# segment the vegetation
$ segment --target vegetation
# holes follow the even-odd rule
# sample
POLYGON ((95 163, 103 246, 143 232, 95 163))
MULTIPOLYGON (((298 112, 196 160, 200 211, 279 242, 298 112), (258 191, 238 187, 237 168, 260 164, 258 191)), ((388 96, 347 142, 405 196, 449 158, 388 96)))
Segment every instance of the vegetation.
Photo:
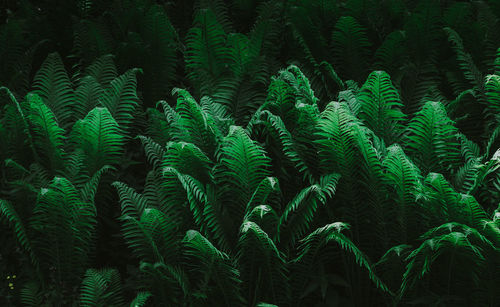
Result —
POLYGON ((318 0, 314 1, 202 0, 170 1, 127 0, 105 1, 4 1, 0 13, 0 278, 0 306, 499 306, 500 270, 500 6, 498 1, 470 1, 318 0))

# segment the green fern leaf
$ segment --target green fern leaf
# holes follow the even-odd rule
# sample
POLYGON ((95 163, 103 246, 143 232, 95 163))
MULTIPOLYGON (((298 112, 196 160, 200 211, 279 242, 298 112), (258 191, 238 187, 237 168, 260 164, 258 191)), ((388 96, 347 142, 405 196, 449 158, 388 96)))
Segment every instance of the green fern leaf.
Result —
POLYGON ((402 130, 402 122, 405 116, 400 110, 403 106, 400 100, 398 92, 392 83, 389 75, 382 71, 375 71, 370 74, 362 87, 360 92, 356 97, 360 104, 361 108, 360 117, 375 134, 385 140, 387 144, 391 144, 397 140, 402 130))
POLYGON ((72 111, 72 106, 74 102, 74 94, 71 82, 67 74, 61 59, 57 53, 50 53, 35 76, 33 83, 33 92, 41 97, 46 106, 50 108, 54 115, 59 125, 63 128, 67 128, 73 116, 72 111))
POLYGON ((82 282, 80 300, 80 305, 85 307, 104 306, 124 306, 124 302, 119 272, 115 269, 104 268, 99 270, 93 269, 88 269, 82 282))

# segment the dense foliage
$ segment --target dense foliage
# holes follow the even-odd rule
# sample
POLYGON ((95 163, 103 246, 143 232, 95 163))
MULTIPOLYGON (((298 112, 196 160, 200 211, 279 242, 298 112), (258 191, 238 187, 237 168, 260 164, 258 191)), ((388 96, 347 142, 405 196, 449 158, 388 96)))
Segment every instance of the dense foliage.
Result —
POLYGON ((318 0, 314 1, 202 0, 168 1, 127 0, 105 1, 6 1, 0 12, 0 274, 0 306, 14 306, 500 306, 500 20, 500 1, 476 1, 318 0))

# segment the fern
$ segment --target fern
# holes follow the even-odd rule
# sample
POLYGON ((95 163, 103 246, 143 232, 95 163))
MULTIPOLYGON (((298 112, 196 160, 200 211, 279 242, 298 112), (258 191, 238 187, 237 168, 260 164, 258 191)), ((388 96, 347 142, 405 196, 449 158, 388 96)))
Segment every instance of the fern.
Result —
POLYGON ((293 244, 297 238, 302 236, 308 230, 317 210, 318 210, 319 205, 325 205, 328 198, 333 197, 340 175, 333 173, 320 178, 319 182, 302 190, 291 200, 289 204, 285 207, 279 222, 279 236, 285 237, 285 244, 288 240, 293 244), (286 232, 285 236, 282 234, 284 229, 286 232))
POLYGON ((254 192, 265 177, 269 176, 269 165, 270 161, 261 147, 253 141, 241 127, 233 126, 224 141, 218 154, 221 167, 217 175, 217 181, 223 186, 223 190, 220 192, 225 204, 225 211, 238 221, 243 218, 248 203, 251 199, 254 192))
POLYGON ((20 245, 28 254, 33 265, 38 269, 39 265, 39 261, 36 254, 34 252, 32 246, 31 241, 28 235, 27 230, 23 222, 13 206, 8 202, 4 200, 0 199, 0 216, 3 222, 9 225, 13 230, 16 238, 20 245))
POLYGON ((214 13, 209 9, 202 9, 197 12, 194 22, 195 26, 189 31, 187 38, 187 52, 185 58, 188 71, 188 77, 199 85, 202 94, 210 94, 212 89, 224 71, 224 65, 229 59, 227 46, 225 41, 226 35, 222 27, 218 22, 214 13))
POLYGON ((100 99, 100 103, 107 108, 109 112, 113 117, 121 128, 125 131, 129 129, 134 117, 133 114, 138 105, 138 98, 136 94, 136 74, 143 71, 139 69, 132 69, 111 81, 109 89, 105 91, 100 99))
POLYGON ((78 145, 83 151, 85 155, 85 160, 84 164, 89 174, 93 174, 105 165, 116 165, 123 149, 124 137, 118 124, 106 108, 96 107, 86 115, 84 119, 80 120, 74 125, 71 137, 72 142, 78 145))
POLYGON ((465 77, 472 85, 481 91, 483 90, 483 76, 475 64, 473 60, 471 55, 465 51, 462 40, 458 33, 449 27, 445 27, 444 30, 448 36, 448 40, 453 44, 453 48, 457 54, 457 59, 465 77))
POLYGON ((404 114, 400 110, 403 106, 399 98, 399 94, 393 85, 388 74, 382 71, 371 72, 356 98, 359 102, 361 108, 360 119, 364 120, 367 126, 378 136, 382 138, 389 144, 397 141, 402 130, 402 122, 404 118, 404 114))
POLYGON ((33 83, 33 87, 34 93, 40 96, 45 104, 53 113, 59 125, 63 128, 67 128, 69 123, 72 119, 73 115, 71 110, 74 100, 74 93, 72 88, 72 84, 67 74, 61 59, 57 53, 53 53, 48 56, 35 76, 33 83))
POLYGON ((453 126, 453 122, 449 119, 442 104, 438 102, 427 102, 411 121, 408 127, 408 133, 405 142, 409 152, 424 172, 435 171, 448 171, 449 166, 455 166, 460 160, 460 149, 457 137, 457 129, 453 126))
POLYGON ((366 30, 360 25, 356 19, 350 16, 344 16, 339 18, 335 26, 335 30, 332 35, 332 45, 331 49, 338 64, 343 63, 342 75, 344 79, 352 79, 358 81, 363 78, 367 68, 367 57, 368 49, 371 45, 366 36, 366 30))
POLYGON ((81 200, 75 187, 65 178, 55 177, 48 188, 42 188, 38 196, 37 202, 30 221, 29 226, 34 231, 33 235, 38 237, 33 246, 33 250, 39 259, 43 259, 42 269, 46 275, 51 267, 55 267, 57 274, 54 278, 60 287, 66 282, 74 282, 78 281, 85 268, 92 246, 92 239, 94 235, 96 210, 94 206, 81 200))
POLYGON ((65 139, 64 130, 60 128, 52 111, 42 102, 40 97, 34 94, 27 97, 30 104, 29 120, 32 125, 33 129, 34 142, 37 148, 37 152, 41 153, 41 158, 46 161, 48 161, 47 168, 56 171, 61 170, 64 166, 64 151, 65 139))
POLYGON ((80 302, 81 306, 124 306, 124 301, 122 296, 122 292, 120 278, 118 271, 114 269, 106 269, 108 268, 99 270, 93 269, 88 269, 82 282, 80 302))
POLYGON ((184 238, 183 243, 185 250, 184 252, 191 267, 190 272, 196 287, 192 290, 204 294, 206 298, 203 303, 208 304, 214 303, 228 306, 243 306, 245 301, 240 291, 241 280, 239 278, 239 273, 233 265, 228 255, 218 250, 204 237, 198 232, 194 230, 189 230, 184 238))
POLYGON ((130 304, 130 307, 140 307, 144 306, 152 295, 150 292, 139 292, 130 304))
POLYGON ((241 278, 243 282, 243 293, 246 293, 248 303, 255 304, 260 301, 266 301, 278 304, 287 304, 289 296, 289 290, 287 282, 288 274, 284 259, 269 236, 254 222, 245 221, 241 226, 238 244, 238 252, 236 258, 238 262, 241 273, 241 278))

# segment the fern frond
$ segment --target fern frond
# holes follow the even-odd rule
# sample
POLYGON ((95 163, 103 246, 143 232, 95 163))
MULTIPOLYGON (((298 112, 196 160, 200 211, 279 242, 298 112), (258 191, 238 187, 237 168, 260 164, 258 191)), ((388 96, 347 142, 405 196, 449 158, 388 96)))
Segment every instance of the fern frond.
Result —
POLYGON ((228 50, 226 46, 226 35, 222 27, 218 22, 214 13, 209 9, 202 9, 197 12, 194 22, 194 27, 190 29, 186 39, 186 43, 187 51, 185 56, 186 66, 188 73, 188 78, 198 84, 202 94, 211 94, 212 90, 222 74, 225 70, 224 66, 229 61, 228 50))
POLYGON ((102 86, 95 78, 90 76, 86 76, 81 79, 78 86, 75 91, 75 101, 73 106, 74 110, 74 118, 77 120, 84 118, 91 110, 98 106, 99 100, 104 92, 104 90, 102 86))
POLYGON ((82 282, 80 300, 80 305, 85 307, 104 306, 124 306, 124 302, 119 272, 115 269, 106 268, 101 270, 92 269, 88 269, 82 282))
POLYGON ((110 84, 108 89, 106 89, 99 101, 103 106, 107 108, 109 112, 113 117, 121 128, 126 131, 131 127, 134 116, 133 112, 134 112, 138 106, 138 102, 139 100, 136 93, 137 82, 136 78, 136 74, 143 71, 140 69, 130 69, 122 75, 114 79, 110 84))
POLYGON ((326 175, 320 178, 319 182, 300 191, 287 205, 284 209, 279 221, 278 236, 280 241, 284 241, 285 246, 289 242, 293 244, 297 238, 302 236, 308 230, 317 210, 320 205, 325 205, 328 199, 332 197, 335 193, 337 183, 340 179, 340 175, 333 172, 332 174, 326 175))
POLYGON ((402 122, 405 116, 400 110, 403 106, 400 100, 398 92, 392 83, 389 75, 382 71, 375 71, 370 74, 362 87, 360 92, 356 97, 360 104, 361 108, 359 116, 374 133, 385 140, 389 145, 397 141, 402 131, 402 122))
POLYGON ((323 226, 317 229, 307 236, 302 240, 299 253, 297 258, 293 260, 294 262, 311 261, 320 254, 322 249, 332 242, 334 242, 338 244, 342 252, 346 252, 352 255, 359 266, 367 271, 370 279, 377 287, 384 291, 388 292, 389 290, 383 281, 376 275, 374 270, 366 255, 346 236, 341 232, 345 229, 349 229, 350 225, 340 222, 337 222, 323 226))
POLYGON ((270 161, 262 147, 252 140, 243 128, 236 126, 232 126, 228 135, 224 139, 218 155, 221 167, 216 175, 218 181, 222 186, 221 195, 227 207, 228 213, 236 220, 242 220, 248 203, 251 199, 254 192, 259 186, 263 179, 269 176, 270 161))
POLYGON ((114 56, 110 54, 104 55, 98 58, 90 65, 86 68, 83 74, 84 78, 87 77, 91 77, 95 80, 100 84, 102 88, 108 88, 113 80, 118 76, 117 69, 115 65, 113 60, 114 56))
POLYGON ((33 131, 34 143, 37 148, 37 152, 41 154, 42 162, 49 168, 52 172, 56 172, 64 168, 64 160, 65 154, 64 150, 65 140, 64 129, 61 129, 52 111, 44 104, 39 96, 35 94, 30 94, 28 97, 28 103, 30 104, 30 108, 28 116, 33 131), (49 163, 45 164, 45 160, 49 163))
POLYGON ((176 123, 180 129, 183 129, 177 137, 179 141, 189 141, 202 149, 207 154, 212 157, 214 156, 218 141, 222 136, 220 131, 216 125, 213 118, 206 112, 202 108, 186 90, 175 88, 173 93, 178 95, 176 110, 178 117, 176 123))
POLYGON ((419 170, 405 154, 403 150, 397 143, 388 148, 388 154, 383 163, 383 165, 386 171, 385 176, 388 183, 393 186, 397 196, 395 204, 398 207, 394 209, 397 213, 395 217, 400 227, 398 233, 402 236, 403 240, 401 241, 405 242, 407 238, 407 230, 412 229, 410 216, 412 215, 412 209, 415 205, 416 201, 416 195, 421 182, 421 175, 419 170))
POLYGON ((149 299, 152 295, 151 293, 146 291, 141 291, 143 292, 138 292, 136 296, 132 301, 130 304, 130 307, 141 307, 145 306, 149 299))
POLYGON ((471 83, 471 85, 482 91, 483 87, 483 76, 481 72, 477 67, 473 60, 471 55, 465 51, 464 45, 462 40, 458 33, 449 27, 445 27, 444 30, 448 36, 448 40, 453 44, 452 47, 457 54, 457 59, 466 79, 471 83))
POLYGON ((53 112, 58 123, 63 128, 67 128, 73 116, 72 110, 72 106, 74 102, 74 94, 71 81, 68 76, 61 59, 57 53, 50 53, 38 71, 34 78, 33 85, 33 92, 41 97, 43 101, 51 110, 53 112))
POLYGON ((237 260, 239 265, 244 288, 243 293, 247 293, 247 299, 248 303, 253 305, 261 301, 266 301, 281 305, 287 305, 290 294, 288 284, 288 271, 286 267, 284 259, 269 236, 254 222, 246 221, 241 225, 240 232, 240 236, 238 244, 237 260))
POLYGON ((78 192, 71 182, 61 177, 55 177, 48 188, 41 188, 29 225, 38 239, 33 242, 33 249, 41 260, 41 268, 48 274, 51 267, 54 267, 57 273, 55 277, 57 283, 61 284, 65 282, 72 284, 78 281, 83 273, 92 247, 96 221, 96 209, 94 205, 81 200, 78 192))
POLYGON ((344 79, 351 79, 359 81, 363 78, 367 68, 368 52, 371 45, 366 35, 366 31, 362 25, 360 25, 356 19, 350 16, 341 16, 338 20, 332 35, 332 45, 331 49, 335 58, 337 66, 343 68, 341 72, 344 79))
POLYGON ((408 127, 408 133, 405 144, 409 153, 411 154, 415 161, 422 169, 424 173, 431 171, 449 171, 449 168, 457 165, 460 161, 460 145, 458 141, 458 130, 454 127, 453 122, 448 117, 445 108, 441 103, 429 101, 423 107, 415 116, 411 121, 408 127))
POLYGON ((39 261, 37 256, 34 252, 32 248, 32 244, 27 231, 23 222, 13 206, 8 202, 4 200, 0 199, 0 220, 7 224, 12 228, 16 238, 20 245, 28 254, 32 263, 38 271, 39 267, 39 261))
POLYGON ((74 125, 71 138, 73 143, 83 150, 85 157, 85 165, 89 174, 93 174, 104 166, 108 165, 112 166, 118 163, 123 149, 124 139, 121 129, 110 113, 107 108, 97 107, 90 111, 84 119, 80 120, 74 125))
POLYGON ((245 306, 245 301, 241 292, 241 282, 238 271, 235 267, 228 255, 220 251, 207 239, 198 232, 194 230, 188 230, 183 240, 184 252, 186 258, 186 262, 189 264, 191 277, 196 285, 194 291, 198 291, 206 296, 205 304, 222 304, 225 306, 245 306))

